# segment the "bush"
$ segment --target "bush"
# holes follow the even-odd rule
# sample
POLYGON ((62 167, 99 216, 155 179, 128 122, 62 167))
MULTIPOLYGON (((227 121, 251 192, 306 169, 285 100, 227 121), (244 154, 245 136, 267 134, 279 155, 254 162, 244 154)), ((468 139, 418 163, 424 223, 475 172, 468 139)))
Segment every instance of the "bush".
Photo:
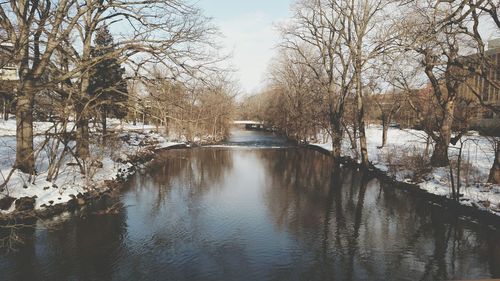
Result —
POLYGON ((401 177, 418 183, 422 181, 424 176, 430 172, 431 170, 428 157, 422 150, 414 146, 407 147, 395 146, 394 145, 386 148, 384 152, 378 155, 378 161, 386 164, 388 168, 388 173, 397 177, 401 177))

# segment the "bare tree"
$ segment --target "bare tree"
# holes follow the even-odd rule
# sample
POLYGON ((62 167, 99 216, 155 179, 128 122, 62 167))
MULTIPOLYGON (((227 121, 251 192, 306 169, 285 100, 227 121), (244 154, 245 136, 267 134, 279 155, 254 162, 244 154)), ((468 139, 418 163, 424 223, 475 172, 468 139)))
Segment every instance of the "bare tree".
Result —
POLYGON ((408 11, 404 14, 405 18, 401 27, 400 43, 403 48, 411 50, 419 56, 421 64, 432 88, 432 94, 437 106, 435 108, 437 131, 430 129, 426 131, 436 143, 431 158, 431 164, 436 167, 441 167, 449 164, 448 147, 452 137, 452 126, 454 119, 454 112, 458 97, 458 89, 470 74, 464 70, 470 63, 464 55, 468 51, 477 47, 477 42, 472 34, 467 30, 465 21, 447 18, 452 13, 455 3, 435 3, 435 1, 420 1, 408 4, 408 11))
POLYGON ((271 70, 270 88, 272 88, 279 107, 275 109, 275 114, 267 115, 265 119, 271 125, 279 127, 287 136, 301 142, 306 142, 309 136, 314 134, 314 128, 320 125, 320 115, 322 99, 318 92, 314 79, 314 75, 305 64, 298 62, 302 59, 300 55, 290 50, 283 50, 272 65, 271 70))
MULTIPOLYGON (((472 57, 476 60, 476 67, 467 69, 472 73, 472 78, 467 81, 466 86, 475 96, 478 100, 480 105, 486 110, 493 111, 496 115, 500 114, 500 107, 496 106, 485 99, 483 93, 478 89, 477 81, 483 81, 483 91, 491 88, 497 91, 497 96, 500 89, 500 82, 497 77, 500 77, 500 67, 498 64, 500 54, 492 55, 486 51, 484 41, 479 31, 479 26, 484 23, 482 15, 484 12, 492 19, 498 29, 500 29, 500 21, 498 15, 500 7, 500 2, 492 0, 486 0, 475 3, 472 1, 464 1, 456 10, 456 14, 470 15, 472 22, 468 27, 479 45, 477 54, 472 57), (479 79, 474 79, 479 76, 479 79)), ((494 157, 488 180, 489 183, 500 184, 500 144, 494 136, 492 141, 493 145, 494 157)), ((497 127, 492 131, 498 131, 497 127)))
POLYGON ((161 65, 169 70, 175 76, 186 75, 195 76, 221 58, 214 53, 214 41, 213 36, 217 31, 208 24, 208 19, 202 16, 200 10, 182 1, 163 1, 159 0, 149 1, 126 1, 120 2, 112 1, 86 0, 89 11, 84 14, 76 26, 75 31, 78 44, 66 43, 67 51, 71 59, 72 75, 77 80, 76 87, 75 103, 77 130, 76 129, 77 154, 82 158, 89 157, 89 134, 88 121, 94 107, 98 106, 98 95, 91 95, 89 87, 92 67, 102 61, 117 58, 117 62, 126 63, 137 76, 148 71, 147 66, 152 64, 161 65), (103 24, 107 24, 110 30, 117 33, 112 51, 100 52, 92 45, 92 41, 98 28, 103 24))
POLYGON ((166 134, 176 134, 180 137, 184 137, 191 142, 216 142, 228 137, 230 125, 234 110, 234 101, 235 89, 232 82, 224 78, 223 75, 215 75, 211 77, 207 77, 203 82, 197 81, 193 85, 188 82, 174 81, 168 78, 168 74, 157 69, 154 78, 145 83, 147 94, 144 99, 148 106, 148 117, 156 124, 164 129, 166 134))
POLYGON ((380 112, 380 119, 382 123, 382 143, 379 148, 385 147, 387 143, 388 130, 394 116, 398 113, 401 108, 404 101, 404 95, 400 92, 394 90, 387 93, 382 93, 372 96, 372 100, 374 101, 378 108, 380 112))
POLYGON ((356 121, 359 133, 361 160, 362 165, 367 166, 369 161, 367 148, 366 133, 364 96, 363 89, 365 89, 363 76, 370 63, 384 52, 388 45, 390 30, 389 25, 383 23, 388 23, 387 19, 383 17, 383 12, 389 2, 382 0, 350 0, 348 1, 333 1, 332 8, 347 19, 347 26, 341 31, 344 43, 348 46, 354 67, 354 78, 356 98, 356 121))
POLYGON ((336 3, 332 0, 317 0, 315 1, 299 1, 295 4, 293 20, 290 25, 282 27, 283 39, 282 47, 292 50, 302 57, 300 63, 305 65, 314 74, 314 78, 323 97, 325 120, 328 120, 325 127, 332 140, 332 155, 336 163, 340 161, 341 154, 341 145, 344 131, 342 123, 347 99, 354 85, 354 68, 352 64, 353 58, 348 48, 343 41, 344 37, 342 31, 346 29, 349 23, 346 17, 335 9, 336 3))
POLYGON ((17 90, 16 120, 17 124, 16 135, 16 161, 15 166, 25 173, 35 173, 35 164, 33 145, 33 108, 36 94, 43 85, 43 78, 50 63, 51 58, 54 51, 73 29, 81 16, 87 12, 87 5, 80 6, 77 0, 62 0, 57 2, 49 1, 12 0, 0 3, 0 24, 7 36, 9 42, 14 45, 14 52, 12 62, 16 64, 19 72, 19 82, 17 90))

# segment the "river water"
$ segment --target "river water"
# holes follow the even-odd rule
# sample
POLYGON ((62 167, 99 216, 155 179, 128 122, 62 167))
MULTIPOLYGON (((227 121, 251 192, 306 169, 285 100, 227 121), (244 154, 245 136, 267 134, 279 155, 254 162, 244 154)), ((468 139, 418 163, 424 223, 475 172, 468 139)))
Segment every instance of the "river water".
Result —
POLYGON ((283 140, 269 134, 240 130, 223 146, 168 151, 161 153, 150 168, 137 174, 127 185, 120 198, 125 207, 119 214, 76 216, 39 223, 37 228, 0 231, 5 246, 0 249, 0 280, 435 280, 485 278, 500 278, 500 231, 466 217, 458 217, 439 206, 390 186, 385 186, 355 170, 346 168, 332 172, 332 163, 328 157, 312 150, 290 146, 283 140))

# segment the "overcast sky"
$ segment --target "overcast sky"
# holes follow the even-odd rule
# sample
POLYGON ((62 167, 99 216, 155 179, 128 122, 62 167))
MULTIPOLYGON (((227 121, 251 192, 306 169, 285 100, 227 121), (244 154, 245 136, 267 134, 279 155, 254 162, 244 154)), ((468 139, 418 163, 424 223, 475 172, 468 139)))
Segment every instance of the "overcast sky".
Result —
POLYGON ((250 94, 258 90, 262 83, 267 69, 268 63, 273 55, 273 47, 279 42, 279 35, 275 28, 275 24, 289 17, 289 7, 293 0, 194 0, 204 10, 206 15, 213 18, 213 22, 219 27, 224 36, 223 42, 228 52, 231 52, 233 56, 231 60, 233 66, 237 69, 236 78, 239 80, 243 93, 250 94))

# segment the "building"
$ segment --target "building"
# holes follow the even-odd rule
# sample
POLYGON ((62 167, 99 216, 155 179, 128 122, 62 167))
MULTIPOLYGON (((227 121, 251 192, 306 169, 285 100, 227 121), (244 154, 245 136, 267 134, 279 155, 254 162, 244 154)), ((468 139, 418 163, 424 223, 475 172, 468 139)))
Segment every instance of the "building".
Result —
POLYGON ((13 45, 5 43, 1 43, 0 46, 0 99, 2 103, 2 116, 7 121, 9 113, 10 113, 16 87, 16 82, 19 78, 17 69, 16 65, 12 61, 13 45))
POLYGON ((0 44, 0 81, 17 81, 18 79, 18 74, 16 65, 12 63, 12 58, 13 48, 14 48, 11 44, 3 43, 4 44, 0 44))
POLYGON ((488 49, 485 54, 488 58, 488 73, 487 78, 476 75, 467 79, 468 80, 459 87, 459 96, 475 101, 474 105, 477 109, 475 115, 470 123, 473 128, 484 129, 493 129, 500 130, 500 114, 490 108, 494 108, 500 111, 500 38, 488 42, 488 49), (480 96, 483 103, 488 106, 481 106, 478 100, 478 96, 480 96))

